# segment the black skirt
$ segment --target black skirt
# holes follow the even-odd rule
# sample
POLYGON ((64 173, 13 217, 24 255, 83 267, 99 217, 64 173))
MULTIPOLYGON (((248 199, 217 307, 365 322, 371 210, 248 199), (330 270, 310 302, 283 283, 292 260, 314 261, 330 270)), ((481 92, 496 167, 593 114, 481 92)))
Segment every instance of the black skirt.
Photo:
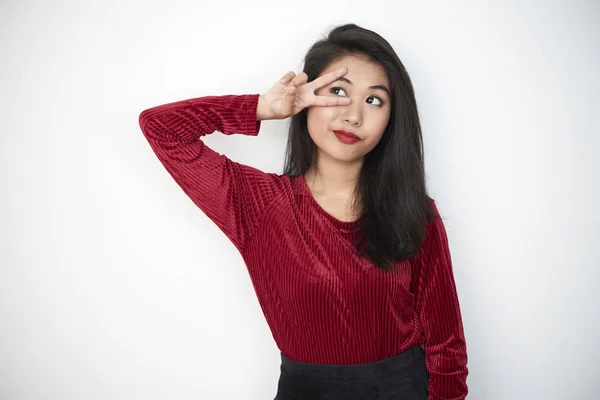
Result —
POLYGON ((404 352, 392 357, 371 363, 338 365, 305 363, 293 361, 281 354, 282 362, 277 394, 274 400, 368 400, 372 399, 385 400, 427 400, 429 378, 425 365, 424 351, 421 346, 414 346, 404 352))

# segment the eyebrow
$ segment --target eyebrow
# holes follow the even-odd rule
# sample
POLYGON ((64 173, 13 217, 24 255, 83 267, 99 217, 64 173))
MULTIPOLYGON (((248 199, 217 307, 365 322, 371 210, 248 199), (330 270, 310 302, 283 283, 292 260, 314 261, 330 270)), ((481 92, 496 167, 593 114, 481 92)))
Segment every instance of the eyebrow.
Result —
MULTIPOLYGON (((386 86, 382 85, 376 85, 368 87, 371 89, 378 89, 384 91, 389 95, 390 95, 390 91, 389 90, 386 86)), ((341 77, 336 80, 337 81, 341 81, 345 82, 349 84, 352 84, 352 82, 348 79, 344 77, 341 77)))

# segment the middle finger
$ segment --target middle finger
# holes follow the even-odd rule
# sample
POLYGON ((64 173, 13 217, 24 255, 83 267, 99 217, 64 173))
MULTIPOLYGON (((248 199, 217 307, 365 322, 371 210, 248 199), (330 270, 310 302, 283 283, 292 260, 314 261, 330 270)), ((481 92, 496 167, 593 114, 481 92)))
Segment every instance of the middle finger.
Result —
POLYGON ((347 68, 343 67, 345 68, 340 68, 336 70, 317 78, 310 83, 311 89, 316 90, 333 82, 347 73, 347 68))
POLYGON ((297 86, 299 86, 307 82, 308 78, 307 74, 304 72, 302 72, 295 76, 290 83, 290 85, 297 86))

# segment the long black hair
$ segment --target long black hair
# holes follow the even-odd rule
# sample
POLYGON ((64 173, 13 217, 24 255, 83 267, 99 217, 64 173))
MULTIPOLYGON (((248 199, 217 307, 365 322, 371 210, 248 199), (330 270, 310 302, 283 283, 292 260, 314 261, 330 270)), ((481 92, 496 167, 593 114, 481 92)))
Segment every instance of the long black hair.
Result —
MULTIPOLYGON (((388 124, 380 141, 373 150, 366 154, 354 194, 357 211, 362 217, 358 221, 365 233, 355 245, 360 255, 370 257, 378 267, 389 270, 400 261, 413 257, 423 243, 426 223, 433 218, 432 199, 428 196, 425 179, 423 141, 414 90, 408 73, 391 45, 377 33, 353 24, 346 24, 335 28, 325 37, 314 44, 307 52, 303 71, 308 75, 309 82, 317 78, 322 71, 339 58, 349 55, 360 55, 380 65, 387 74, 391 87, 391 112, 388 124)), ((306 109, 291 117, 284 169, 285 176, 296 177, 306 172, 316 160, 316 146, 308 133, 306 109)))

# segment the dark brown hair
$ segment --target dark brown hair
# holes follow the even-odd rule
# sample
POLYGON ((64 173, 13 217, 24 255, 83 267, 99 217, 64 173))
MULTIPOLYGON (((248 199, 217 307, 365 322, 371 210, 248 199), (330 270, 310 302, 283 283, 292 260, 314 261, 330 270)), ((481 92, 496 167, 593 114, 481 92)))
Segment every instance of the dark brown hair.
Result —
MULTIPOLYGON (((311 81, 318 77, 331 63, 344 56, 351 55, 361 55, 381 66, 387 74, 391 87, 391 112, 388 124, 380 141, 375 148, 366 155, 355 192, 359 214, 364 217, 358 221, 366 234, 355 244, 360 254, 370 257, 377 266, 388 270, 399 261, 412 258, 423 243, 426 223, 434 217, 425 182, 423 141, 414 90, 408 73, 391 45, 377 33, 353 24, 347 24, 335 28, 325 37, 314 44, 307 53, 303 70, 311 81)), ((284 174, 293 177, 303 174, 311 167, 315 159, 316 146, 308 134, 306 109, 291 118, 284 170, 284 174)))

